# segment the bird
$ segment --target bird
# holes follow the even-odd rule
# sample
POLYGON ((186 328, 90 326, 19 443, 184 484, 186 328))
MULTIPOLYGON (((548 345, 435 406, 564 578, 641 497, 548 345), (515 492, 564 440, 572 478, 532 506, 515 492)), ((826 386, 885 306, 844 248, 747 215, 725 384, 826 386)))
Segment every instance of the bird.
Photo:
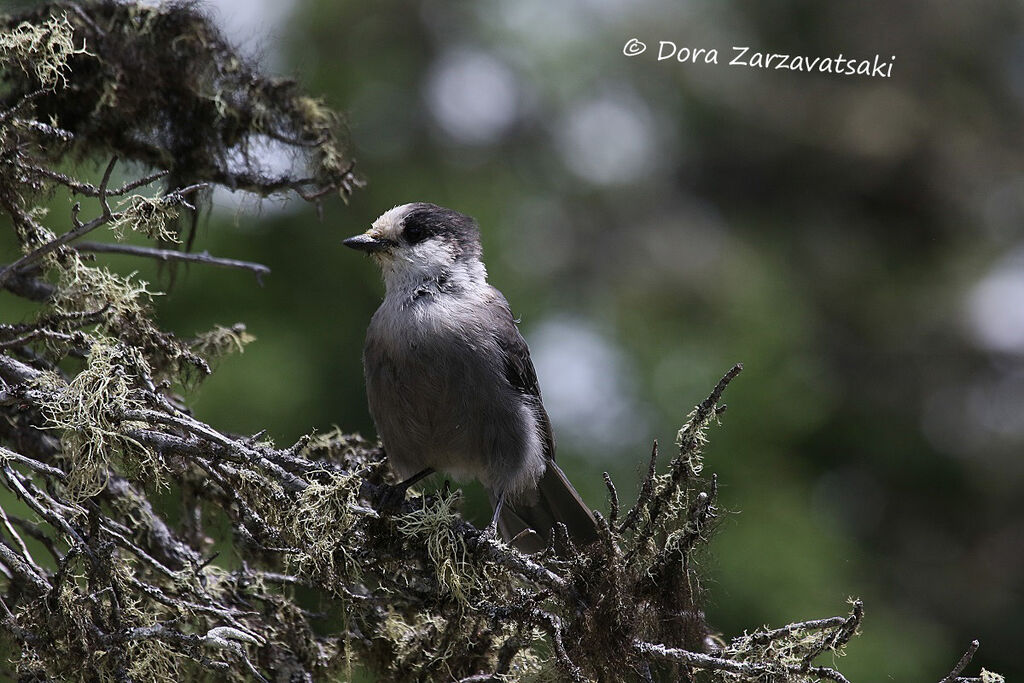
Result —
POLYGON ((385 286, 384 298, 368 324, 363 354, 366 393, 370 411, 390 467, 402 481, 391 489, 404 499, 408 487, 438 470, 458 480, 476 479, 485 487, 494 513, 484 532, 494 539, 498 533, 520 551, 533 554, 553 546, 561 556, 567 551, 562 535, 554 532, 557 523, 564 524, 574 547, 580 548, 598 539, 594 515, 555 461, 555 442, 529 349, 503 293, 488 283, 477 221, 466 214, 430 203, 418 202, 397 206, 383 213, 366 232, 344 240, 343 245, 370 255, 380 268, 385 286))

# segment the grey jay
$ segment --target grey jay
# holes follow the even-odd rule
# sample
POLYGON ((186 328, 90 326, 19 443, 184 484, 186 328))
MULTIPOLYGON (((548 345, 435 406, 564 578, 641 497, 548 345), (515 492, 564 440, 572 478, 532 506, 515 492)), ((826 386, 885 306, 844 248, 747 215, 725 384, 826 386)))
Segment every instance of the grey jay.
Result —
POLYGON ((478 226, 472 217, 429 203, 414 203, 392 208, 377 219, 366 233, 346 239, 344 245, 370 254, 382 270, 386 293, 368 327, 363 358, 369 408, 390 465, 403 482, 394 489, 403 497, 409 486, 438 469, 458 478, 475 478, 485 486, 495 511, 486 532, 500 534, 524 552, 537 552, 548 546, 556 523, 564 523, 573 541, 580 546, 597 538, 594 517, 554 460, 555 443, 528 348, 503 294, 487 282, 478 226))

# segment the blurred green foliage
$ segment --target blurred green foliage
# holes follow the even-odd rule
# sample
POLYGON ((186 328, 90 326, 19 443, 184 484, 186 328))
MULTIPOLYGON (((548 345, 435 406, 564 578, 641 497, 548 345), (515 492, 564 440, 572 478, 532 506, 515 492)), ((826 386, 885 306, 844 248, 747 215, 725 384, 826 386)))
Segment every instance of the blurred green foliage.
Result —
MULTIPOLYGON (((382 291, 374 266, 339 245, 393 205, 420 200, 451 206, 479 218, 492 283, 507 294, 528 341, 551 320, 589 329, 619 360, 619 396, 591 397, 592 413, 552 410, 560 460, 588 502, 605 509, 601 471, 610 470, 623 498, 631 494, 653 437, 668 445, 688 410, 735 360, 747 369, 731 389, 723 428, 712 431, 707 470, 719 473, 727 518, 706 559, 710 621, 728 637, 752 623, 781 623, 843 612, 847 595, 865 600, 867 621, 840 668, 853 680, 934 680, 944 675, 973 637, 982 641, 978 662, 1014 678, 1016 637, 1024 631, 1024 466, 1024 344, 1004 325, 1020 319, 1024 291, 984 285, 1022 271, 1023 161, 1024 7, 1012 1, 954 5, 905 0, 874 6, 789 0, 758 5, 712 2, 577 0, 565 3, 337 2, 308 0, 295 4, 288 24, 263 29, 282 40, 260 50, 349 117, 360 170, 371 183, 346 206, 329 201, 322 222, 301 202, 257 205, 219 194, 196 243, 213 254, 263 262, 274 270, 262 289, 241 272, 187 267, 158 306, 162 322, 185 335, 242 320, 259 341, 223 363, 189 400, 203 420, 241 433, 267 428, 280 444, 331 425, 372 434, 359 365, 363 333, 382 291), (897 55, 892 80, 728 68, 730 45, 797 54, 897 55), (659 39, 722 51, 719 65, 683 65, 654 58, 659 39), (608 444, 604 403, 623 403, 633 420, 608 444), (627 59, 621 46, 635 36, 648 43, 648 54, 627 59)), ((578 351, 555 344, 538 359, 542 390, 581 378, 551 370, 578 351)), ((112 255, 108 261, 167 287, 167 277, 150 264, 112 255)), ((489 513, 477 485, 468 485, 467 515, 482 522, 489 513)), ((70 209, 65 197, 50 202, 56 216, 70 209)), ((6 231, 0 231, 0 254, 12 246, 6 231)))

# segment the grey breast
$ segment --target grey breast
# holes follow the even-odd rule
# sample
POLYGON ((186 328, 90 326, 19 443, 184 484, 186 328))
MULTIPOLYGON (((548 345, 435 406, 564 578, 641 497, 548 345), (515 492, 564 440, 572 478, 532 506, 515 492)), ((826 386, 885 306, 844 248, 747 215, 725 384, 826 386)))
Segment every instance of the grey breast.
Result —
POLYGON ((407 477, 426 467, 479 479, 486 485, 499 484, 524 456, 529 430, 536 428, 524 414, 522 398, 504 377, 501 351, 493 335, 490 302, 440 302, 432 296, 401 304, 385 301, 375 315, 368 329, 364 360, 368 398, 371 412, 393 468, 400 477, 407 477))

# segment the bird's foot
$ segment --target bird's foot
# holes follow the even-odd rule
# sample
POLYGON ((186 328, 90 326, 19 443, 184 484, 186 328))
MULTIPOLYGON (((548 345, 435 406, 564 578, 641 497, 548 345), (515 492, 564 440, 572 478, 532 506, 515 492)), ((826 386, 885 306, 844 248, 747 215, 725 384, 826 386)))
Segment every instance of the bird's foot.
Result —
POLYGON ((407 492, 409 487, 402 484, 396 485, 384 485, 377 493, 374 499, 374 506, 379 512, 387 514, 392 514, 400 510, 406 499, 407 492))
POLYGON ((504 504, 504 494, 498 496, 498 500, 491 519, 488 525, 482 530, 479 538, 479 542, 491 541, 495 541, 499 539, 498 528, 498 523, 504 504))
POLYGON ((391 514, 400 510, 405 501, 408 489, 413 485, 434 472, 433 468, 426 468, 411 477, 395 485, 384 485, 378 492, 373 502, 378 512, 391 514))
POLYGON ((479 538, 480 542, 487 541, 495 541, 499 540, 499 537, 497 521, 497 516, 491 520, 491 521, 481 532, 479 538))

